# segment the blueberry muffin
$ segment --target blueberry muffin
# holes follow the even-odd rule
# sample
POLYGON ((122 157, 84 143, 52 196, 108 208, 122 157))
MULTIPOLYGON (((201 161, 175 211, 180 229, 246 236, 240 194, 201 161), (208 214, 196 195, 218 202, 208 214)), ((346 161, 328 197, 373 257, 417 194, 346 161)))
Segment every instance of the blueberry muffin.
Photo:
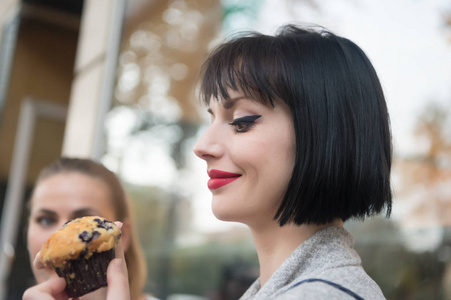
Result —
POLYGON ((94 216, 89 216, 68 221, 56 232, 49 238, 42 248, 40 254, 41 262, 47 267, 55 270, 59 276, 65 278, 67 284, 66 289, 67 295, 72 298, 79 297, 85 294, 107 285, 106 277, 106 273, 109 262, 116 256, 114 250, 121 236, 120 229, 112 222, 100 217, 94 216))

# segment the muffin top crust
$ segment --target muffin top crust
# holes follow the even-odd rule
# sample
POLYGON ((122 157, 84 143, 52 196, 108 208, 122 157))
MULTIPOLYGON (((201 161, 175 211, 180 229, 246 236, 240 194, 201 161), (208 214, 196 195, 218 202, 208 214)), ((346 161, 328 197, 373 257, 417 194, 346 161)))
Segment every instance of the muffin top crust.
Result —
POLYGON ((88 259, 96 252, 102 252, 110 250, 116 246, 121 236, 120 229, 112 222, 101 217, 95 216, 88 216, 68 221, 56 232, 48 239, 41 249, 40 256, 41 262, 48 268, 52 268, 64 267, 69 260, 82 259, 88 259))

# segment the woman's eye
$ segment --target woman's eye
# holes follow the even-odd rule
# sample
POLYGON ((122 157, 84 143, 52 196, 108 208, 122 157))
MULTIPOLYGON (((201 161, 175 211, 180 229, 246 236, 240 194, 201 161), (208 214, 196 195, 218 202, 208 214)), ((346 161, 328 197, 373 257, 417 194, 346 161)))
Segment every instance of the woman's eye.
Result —
POLYGON ((56 222, 56 220, 54 218, 42 216, 43 217, 40 217, 36 218, 36 221, 40 226, 45 227, 49 227, 55 224, 56 222))
POLYGON ((252 116, 247 116, 235 119, 230 123, 228 124, 234 127, 236 132, 246 132, 249 128, 253 126, 256 120, 262 116, 260 115, 250 115, 252 116))

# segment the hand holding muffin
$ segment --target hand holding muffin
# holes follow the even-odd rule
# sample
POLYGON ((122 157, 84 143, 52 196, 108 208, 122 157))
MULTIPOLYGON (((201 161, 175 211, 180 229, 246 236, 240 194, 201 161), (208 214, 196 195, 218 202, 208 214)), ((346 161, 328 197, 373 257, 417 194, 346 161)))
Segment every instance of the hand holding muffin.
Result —
POLYGON ((68 222, 49 238, 36 258, 34 262, 35 267, 42 277, 52 277, 50 270, 55 270, 60 278, 54 277, 26 291, 23 299, 63 299, 76 298, 92 292, 109 284, 106 299, 129 299, 129 292, 127 274, 120 235, 121 222, 116 224, 103 218, 94 216, 75 219, 68 222), (116 252, 116 258, 122 258, 113 260, 116 252))
POLYGON ((98 289, 107 285, 106 273, 109 262, 115 257, 114 249, 118 242, 121 236, 119 228, 112 222, 100 217, 94 216, 89 216, 69 221, 49 238, 40 251, 41 262, 47 267, 55 270, 59 276, 65 278, 67 284, 66 291, 69 297, 75 298, 98 289))

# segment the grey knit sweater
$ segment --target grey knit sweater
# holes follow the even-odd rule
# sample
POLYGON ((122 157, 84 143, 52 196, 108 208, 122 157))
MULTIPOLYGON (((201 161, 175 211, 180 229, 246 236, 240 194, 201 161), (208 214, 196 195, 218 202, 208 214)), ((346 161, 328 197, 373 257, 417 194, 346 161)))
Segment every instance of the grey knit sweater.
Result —
POLYGON ((262 288, 260 284, 260 279, 257 279, 240 299, 245 300, 251 299, 255 300, 272 299, 283 300, 316 299, 320 300, 341 299, 355 299, 348 294, 335 287, 323 282, 307 282, 297 285, 302 280, 315 278, 333 282, 346 288, 365 299, 373 300, 386 299, 379 287, 366 273, 361 265, 361 260, 357 252, 353 249, 354 241, 350 233, 341 227, 331 226, 318 231, 296 249, 275 272, 262 288))

